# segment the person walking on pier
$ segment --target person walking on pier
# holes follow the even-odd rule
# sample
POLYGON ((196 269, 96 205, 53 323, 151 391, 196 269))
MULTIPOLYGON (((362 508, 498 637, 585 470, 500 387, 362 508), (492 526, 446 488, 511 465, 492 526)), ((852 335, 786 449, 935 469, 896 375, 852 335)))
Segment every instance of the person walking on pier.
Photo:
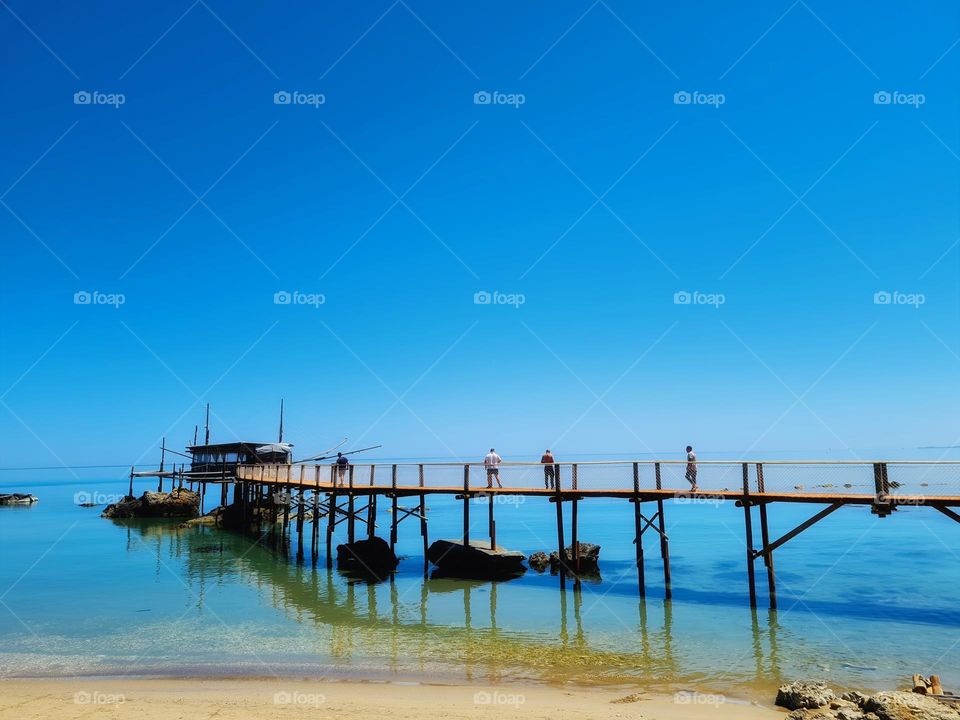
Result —
POLYGON ((338 485, 343 485, 346 472, 349 465, 349 461, 347 457, 342 454, 342 452, 338 452, 336 461, 338 480, 338 485))
POLYGON ((540 461, 543 465, 545 486, 545 489, 556 489, 556 471, 555 460, 550 450, 548 448, 542 456, 540 461))
POLYGON ((486 471, 488 488, 493 488, 492 482, 495 479, 499 488, 503 488, 502 484, 500 480, 499 471, 499 466, 502 461, 501 457, 497 454, 494 448, 491 448, 489 453, 484 457, 484 464, 486 471))
POLYGON ((691 490, 695 492, 698 491, 697 476, 696 455, 691 445, 686 446, 687 459, 686 472, 685 476, 687 481, 691 484, 691 490))

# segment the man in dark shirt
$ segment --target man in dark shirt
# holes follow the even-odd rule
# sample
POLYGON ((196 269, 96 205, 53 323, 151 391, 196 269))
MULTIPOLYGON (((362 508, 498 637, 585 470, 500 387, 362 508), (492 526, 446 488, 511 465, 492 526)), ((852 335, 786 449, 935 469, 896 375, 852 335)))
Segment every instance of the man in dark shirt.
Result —
POLYGON ((544 467, 545 489, 556 489, 557 468, 555 465, 555 461, 551 452, 548 448, 541 458, 541 463, 544 467))
POLYGON ((343 485, 346 472, 349 465, 349 460, 340 452, 338 452, 336 462, 338 477, 338 484, 343 485))

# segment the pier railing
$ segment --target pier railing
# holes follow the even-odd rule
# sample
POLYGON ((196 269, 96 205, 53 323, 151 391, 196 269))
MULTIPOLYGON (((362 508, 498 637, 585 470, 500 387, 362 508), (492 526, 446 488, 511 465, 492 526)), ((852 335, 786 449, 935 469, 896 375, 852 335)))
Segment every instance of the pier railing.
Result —
MULTIPOLYGON (((506 491, 542 491, 557 489, 547 469, 551 466, 560 490, 569 491, 629 493, 633 491, 665 490, 681 496, 691 492, 693 479, 701 496, 708 493, 853 496, 960 497, 960 461, 700 461, 694 464, 695 477, 687 461, 613 461, 559 462, 549 466, 532 462, 503 462, 499 468, 499 479, 506 491)), ((349 465, 342 476, 333 464, 247 465, 238 467, 237 479, 257 482, 331 486, 338 480, 345 486, 384 488, 483 491, 490 485, 497 487, 496 478, 489 478, 483 463, 374 463, 349 465)))

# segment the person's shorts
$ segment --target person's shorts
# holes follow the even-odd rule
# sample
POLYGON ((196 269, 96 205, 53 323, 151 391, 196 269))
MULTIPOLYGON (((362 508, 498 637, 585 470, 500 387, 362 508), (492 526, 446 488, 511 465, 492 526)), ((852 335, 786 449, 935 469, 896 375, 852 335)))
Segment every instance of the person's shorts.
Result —
POLYGON ((498 473, 500 469, 496 468, 487 468, 486 471, 488 475, 493 475, 498 473))

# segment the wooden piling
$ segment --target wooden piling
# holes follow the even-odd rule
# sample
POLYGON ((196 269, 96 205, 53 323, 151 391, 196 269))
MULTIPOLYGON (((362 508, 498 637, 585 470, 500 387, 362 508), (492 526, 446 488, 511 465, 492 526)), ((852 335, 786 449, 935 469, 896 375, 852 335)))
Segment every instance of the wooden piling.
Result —
POLYGON ((348 480, 349 486, 347 530, 348 528, 348 543, 355 543, 355 501, 353 489, 354 489, 354 477, 355 467, 350 464, 348 480))
MULTIPOLYGON (((775 577, 773 551, 765 552, 763 556, 767 574, 769 605, 771 610, 777 610, 777 598, 775 577)), ((760 502, 759 511, 761 526, 761 542, 764 549, 769 548, 769 537, 767 513, 767 502, 760 502)), ((765 493, 765 486, 762 463, 756 463, 755 467, 757 476, 757 487, 760 494, 765 493)))
POLYGON ((746 551, 748 577, 750 600, 750 605, 753 609, 757 606, 755 576, 753 543, 751 510, 749 482, 749 467, 748 463, 742 463, 743 485, 743 505, 745 517, 746 551))
POLYGON ((467 548, 470 544, 470 532, 469 509, 470 498, 469 493, 469 474, 470 468, 469 464, 464 464, 463 492, 463 545, 467 548))
MULTIPOLYGON (((425 494, 421 492, 419 499, 420 530, 422 538, 424 563, 424 573, 426 577, 429 568, 428 553, 428 537, 426 513, 425 494)), ((419 487, 424 488, 425 484, 424 471, 424 467, 421 463, 418 468, 419 480, 419 487)))
POLYGON ((495 498, 492 493, 488 495, 488 529, 491 549, 496 549, 496 525, 494 515, 494 504, 495 498))
POLYGON ((398 469, 396 464, 392 465, 391 487, 393 491, 391 501, 391 526, 390 543, 391 551, 393 551, 397 542, 398 530, 398 499, 396 490, 398 482, 398 469))
MULTIPOLYGON (((660 550, 663 567, 665 590, 665 599, 672 599, 672 594, 671 573, 669 551, 669 541, 665 531, 664 501, 661 499, 657 499, 658 517, 658 526, 660 537, 660 550)), ((661 468, 659 462, 655 464, 655 481, 657 490, 662 490, 661 468)))

